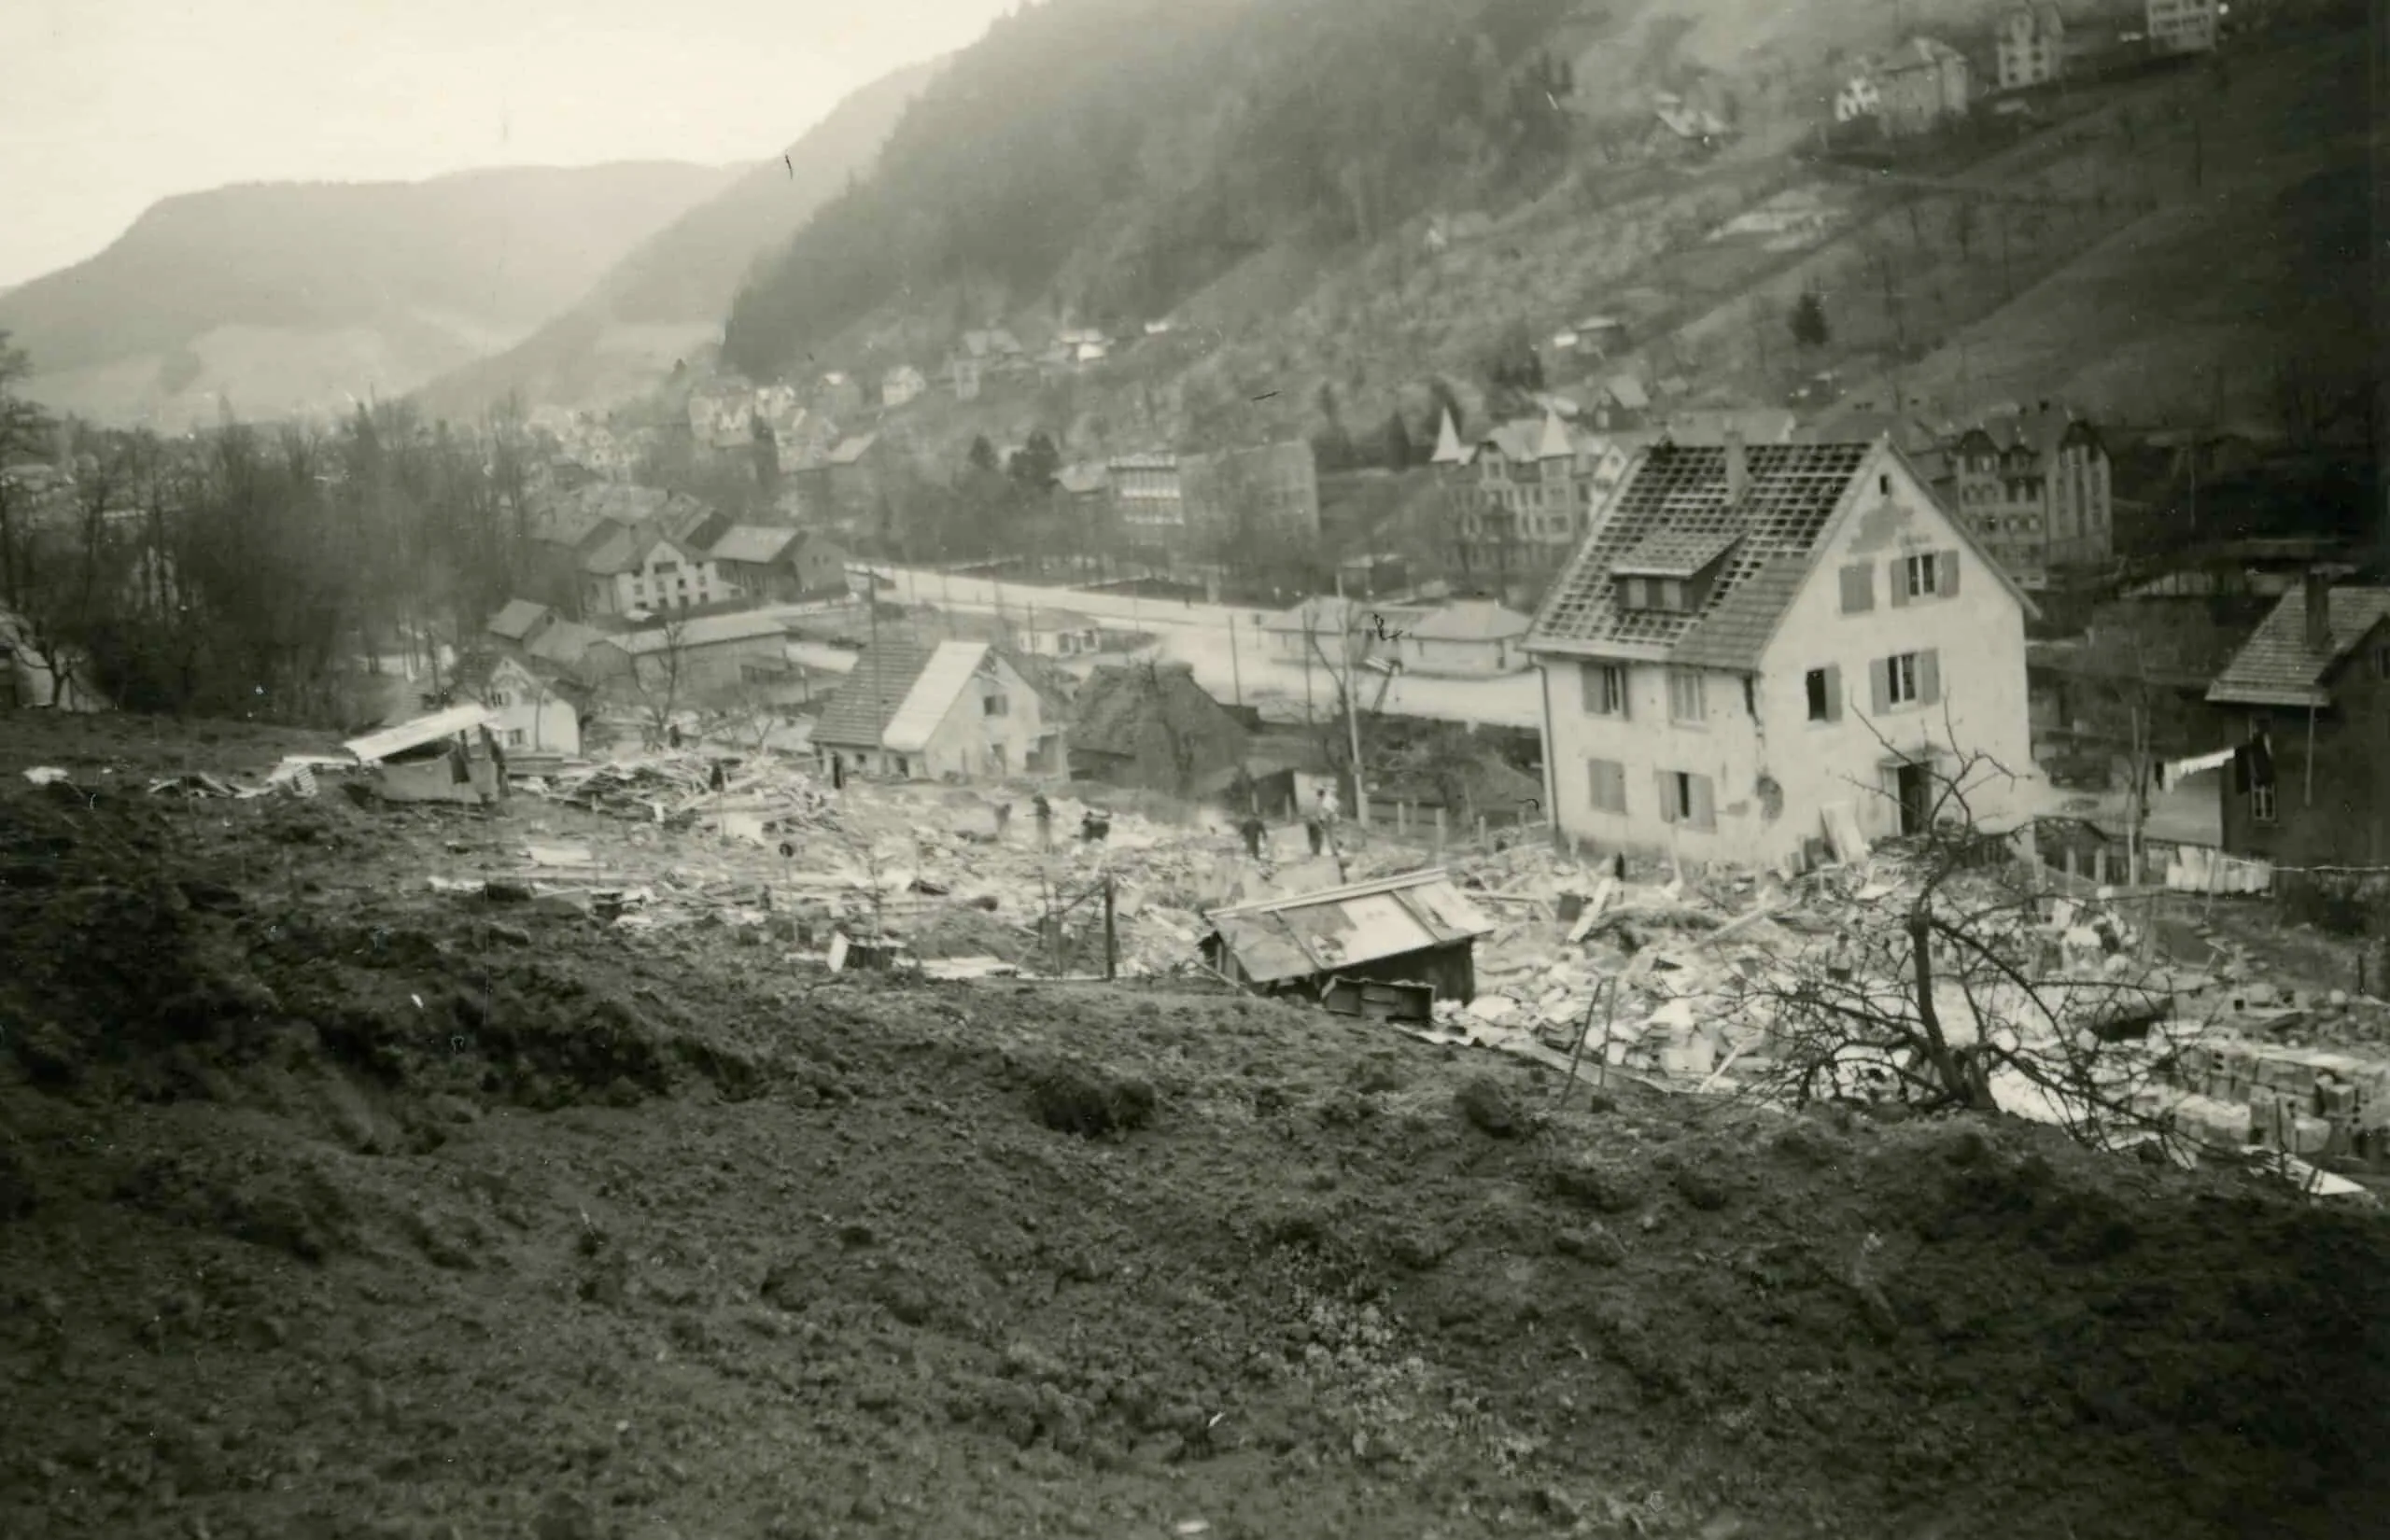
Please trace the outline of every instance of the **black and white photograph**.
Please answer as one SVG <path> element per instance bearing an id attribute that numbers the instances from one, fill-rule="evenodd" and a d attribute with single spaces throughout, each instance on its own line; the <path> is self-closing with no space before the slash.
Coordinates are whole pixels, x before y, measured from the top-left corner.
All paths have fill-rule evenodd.
<path id="1" fill-rule="evenodd" d="M 0 39 L 0 1538 L 101 1540 L 2357 1540 L 2390 1525 L 2390 0 L 7 0 Z"/>

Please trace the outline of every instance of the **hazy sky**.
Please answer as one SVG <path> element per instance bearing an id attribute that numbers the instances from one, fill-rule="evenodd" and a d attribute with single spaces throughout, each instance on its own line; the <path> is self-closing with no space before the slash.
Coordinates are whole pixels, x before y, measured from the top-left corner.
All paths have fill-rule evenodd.
<path id="1" fill-rule="evenodd" d="M 159 197 L 239 181 L 408 179 L 479 166 L 669 159 L 721 162 L 764 159 L 796 137 L 849 91 L 897 66 L 970 43 L 1014 0 L 0 0 L 0 287 L 93 255 Z"/>

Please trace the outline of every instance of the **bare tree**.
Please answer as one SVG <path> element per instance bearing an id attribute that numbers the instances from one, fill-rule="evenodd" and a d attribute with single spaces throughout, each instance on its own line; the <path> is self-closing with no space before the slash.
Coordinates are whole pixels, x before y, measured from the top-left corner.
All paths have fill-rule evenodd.
<path id="1" fill-rule="evenodd" d="M 2042 1101 L 2074 1137 L 2101 1146 L 2161 1127 L 2149 1095 L 2172 1063 L 2161 1037 L 2136 1043 L 2171 1008 L 2167 989 L 2111 968 L 2078 976 L 2051 969 L 2045 941 L 2049 903 L 2035 869 L 2017 860 L 2006 837 L 1980 828 L 1970 801 L 2008 773 L 1987 755 L 1955 750 L 1948 760 L 1911 761 L 1929 780 L 1924 813 L 1895 917 L 1849 926 L 1831 944 L 1728 987 L 1729 1005 L 1765 1025 L 1771 1048 L 1751 1087 L 1762 1096 L 1798 1104 L 1879 1085 L 1919 1112 L 1952 1109 L 1997 1111 L 1996 1079 Z"/>
<path id="2" fill-rule="evenodd" d="M 719 686 L 698 693 L 695 703 L 698 713 L 698 729 L 705 737 L 723 741 L 752 754 L 765 751 L 771 735 L 781 724 L 781 713 L 752 685 L 741 682 Z"/>
<path id="3" fill-rule="evenodd" d="M 641 715 L 644 740 L 649 748 L 660 747 L 668 740 L 676 714 L 685 703 L 686 621 L 681 616 L 668 617 L 654 632 L 660 642 L 654 649 L 631 654 L 627 668 L 618 677 L 623 693 Z"/>

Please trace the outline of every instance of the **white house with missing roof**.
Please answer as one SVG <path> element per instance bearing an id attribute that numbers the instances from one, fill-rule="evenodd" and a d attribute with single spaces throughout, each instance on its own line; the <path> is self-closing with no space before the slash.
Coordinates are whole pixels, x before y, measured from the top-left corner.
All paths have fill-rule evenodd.
<path id="1" fill-rule="evenodd" d="M 1547 800 L 1558 836 L 1591 847 L 1773 865 L 1816 850 L 1840 804 L 1868 839 L 1909 833 L 1958 810 L 1935 805 L 1961 767 L 1969 809 L 1978 827 L 2007 829 L 2034 803 L 2023 627 L 2032 604 L 1889 441 L 1748 445 L 1732 434 L 1722 446 L 1654 445 L 1638 455 L 1545 600 L 1525 646 L 1541 671 Z"/>

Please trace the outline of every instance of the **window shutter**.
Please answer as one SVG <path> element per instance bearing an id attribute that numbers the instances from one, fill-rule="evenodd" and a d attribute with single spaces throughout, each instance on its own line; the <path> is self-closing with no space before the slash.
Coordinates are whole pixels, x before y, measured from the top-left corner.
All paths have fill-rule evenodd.
<path id="1" fill-rule="evenodd" d="M 1613 811 L 1623 815 L 1628 811 L 1628 802 L 1624 764 L 1611 761 L 1606 768 L 1610 792 L 1610 805 Z"/>
<path id="2" fill-rule="evenodd" d="M 1842 716 L 1842 688 L 1838 665 L 1829 665 L 1825 669 L 1825 720 L 1831 722 L 1840 721 Z"/>
<path id="3" fill-rule="evenodd" d="M 1890 586 L 1890 603 L 1892 608 L 1905 608 L 1909 602 L 1906 581 L 1905 557 L 1894 557 L 1888 565 Z"/>
<path id="4" fill-rule="evenodd" d="M 1845 614 L 1869 611 L 1874 608 L 1872 589 L 1872 565 L 1863 562 L 1845 566 L 1841 569 L 1841 610 Z"/>
<path id="5" fill-rule="evenodd" d="M 1665 771 L 1654 771 L 1654 782 L 1661 819 L 1665 823 L 1672 824 L 1678 821 L 1676 792 L 1672 773 Z"/>
<path id="6" fill-rule="evenodd" d="M 1587 762 L 1589 800 L 1595 808 L 1599 809 L 1605 807 L 1605 761 L 1590 758 Z"/>
<path id="7" fill-rule="evenodd" d="M 1598 714 L 1603 710 L 1600 695 L 1602 674 L 1600 665 L 1590 664 L 1580 664 L 1580 672 L 1582 710 L 1588 715 Z"/>
<path id="8" fill-rule="evenodd" d="M 1890 659 L 1872 659 L 1869 664 L 1871 685 L 1872 709 L 1875 714 L 1881 715 L 1890 709 Z"/>
<path id="9" fill-rule="evenodd" d="M 1715 815 L 1712 779 L 1708 776 L 1695 775 L 1687 777 L 1690 792 L 1690 810 L 1688 821 L 1697 829 L 1709 830 L 1715 828 Z"/>
<path id="10" fill-rule="evenodd" d="M 1959 592 L 1960 553 L 1958 550 L 1953 549 L 1942 553 L 1937 563 L 1937 576 L 1940 592 L 1946 596 L 1954 595 Z"/>
<path id="11" fill-rule="evenodd" d="M 1933 705 L 1940 699 L 1940 685 L 1938 661 L 1938 650 L 1928 650 L 1919 653 L 1919 698 L 1922 704 Z"/>
<path id="12" fill-rule="evenodd" d="M 1618 686 L 1617 715 L 1623 721 L 1631 718 L 1631 670 L 1623 664 L 1615 667 L 1615 677 Z"/>

